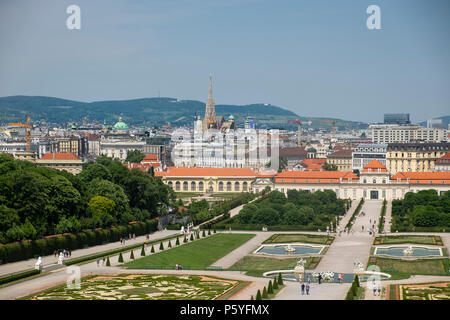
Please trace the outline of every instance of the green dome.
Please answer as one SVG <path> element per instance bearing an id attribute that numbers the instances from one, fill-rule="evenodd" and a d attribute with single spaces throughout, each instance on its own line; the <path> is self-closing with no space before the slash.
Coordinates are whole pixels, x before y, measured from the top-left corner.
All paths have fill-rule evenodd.
<path id="1" fill-rule="evenodd" d="M 114 129 L 119 130 L 127 130 L 129 129 L 127 125 L 123 122 L 122 123 L 122 118 L 120 117 L 118 122 L 114 125 Z"/>

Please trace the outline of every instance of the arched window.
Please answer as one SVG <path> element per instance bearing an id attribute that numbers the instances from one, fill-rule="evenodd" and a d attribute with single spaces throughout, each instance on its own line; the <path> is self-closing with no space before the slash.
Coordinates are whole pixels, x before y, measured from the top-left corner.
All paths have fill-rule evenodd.
<path id="1" fill-rule="evenodd" d="M 196 186 L 195 182 L 191 182 L 191 191 L 196 191 Z"/>
<path id="2" fill-rule="evenodd" d="M 375 184 L 376 183 L 376 179 L 373 179 L 373 183 Z"/>
<path id="3" fill-rule="evenodd" d="M 186 182 L 183 182 L 183 191 L 188 191 L 188 182 L 184 181 Z"/>
<path id="4" fill-rule="evenodd" d="M 180 183 L 178 180 L 175 185 L 176 185 L 176 191 L 180 191 Z"/>
<path id="5" fill-rule="evenodd" d="M 198 189 L 199 191 L 203 191 L 204 186 L 203 182 L 199 182 Z"/>
<path id="6" fill-rule="evenodd" d="M 172 181 L 169 181 L 168 184 L 169 187 L 173 188 L 173 184 Z"/>
<path id="7" fill-rule="evenodd" d="M 235 182 L 234 189 L 234 191 L 241 191 L 239 190 L 240 188 L 239 182 Z"/>
<path id="8" fill-rule="evenodd" d="M 244 182 L 243 184 L 242 191 L 246 192 L 248 190 L 248 186 L 247 182 Z"/>
<path id="9" fill-rule="evenodd" d="M 224 182 L 219 182 L 218 189 L 219 191 L 223 191 L 224 188 L 223 183 Z"/>
<path id="10" fill-rule="evenodd" d="M 232 183 L 231 182 L 227 182 L 227 191 L 232 191 Z"/>

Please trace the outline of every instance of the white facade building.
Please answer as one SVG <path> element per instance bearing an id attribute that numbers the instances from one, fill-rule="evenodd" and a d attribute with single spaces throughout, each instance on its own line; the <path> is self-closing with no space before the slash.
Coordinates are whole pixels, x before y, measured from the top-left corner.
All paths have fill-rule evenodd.
<path id="1" fill-rule="evenodd" d="M 377 144 L 384 143 L 403 143 L 419 141 L 430 142 L 438 142 L 447 141 L 447 130 L 443 128 L 425 128 L 418 125 L 407 125 L 385 124 L 374 124 L 369 127 L 371 131 L 372 142 Z"/>

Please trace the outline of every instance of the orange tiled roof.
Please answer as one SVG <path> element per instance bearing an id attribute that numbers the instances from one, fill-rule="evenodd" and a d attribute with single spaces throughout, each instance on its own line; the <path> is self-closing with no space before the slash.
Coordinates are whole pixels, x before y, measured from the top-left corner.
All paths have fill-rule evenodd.
<path id="1" fill-rule="evenodd" d="M 442 159 L 443 160 L 450 160 L 450 152 L 447 152 L 445 155 L 440 158 L 436 160 L 436 163 L 440 163 Z M 448 161 L 443 161 L 446 162 Z"/>
<path id="2" fill-rule="evenodd" d="M 327 159 L 305 159 L 300 162 L 308 167 L 312 165 L 313 164 L 323 165 L 325 163 Z"/>
<path id="3" fill-rule="evenodd" d="M 80 160 L 77 156 L 71 153 L 47 153 L 43 155 L 41 159 L 44 160 Z"/>
<path id="4" fill-rule="evenodd" d="M 341 178 L 344 182 L 348 182 L 348 179 L 351 179 L 352 183 L 358 181 L 359 179 L 355 174 L 351 172 L 333 171 L 284 171 L 280 173 L 275 177 L 275 183 L 339 183 Z"/>
<path id="5" fill-rule="evenodd" d="M 409 183 L 426 184 L 450 184 L 450 172 L 399 172 L 390 179 L 394 182 L 397 182 L 399 178 L 401 182 L 407 182 L 409 178 Z"/>
<path id="6" fill-rule="evenodd" d="M 161 164 L 159 163 L 125 163 L 124 166 L 131 170 L 134 169 L 138 169 L 142 171 L 149 171 L 150 167 L 154 167 L 155 168 L 160 167 Z"/>
<path id="7" fill-rule="evenodd" d="M 366 166 L 363 167 L 363 172 L 387 172 L 387 171 L 386 167 L 377 160 L 375 159 L 371 160 Z"/>
<path id="8" fill-rule="evenodd" d="M 143 158 L 142 162 L 149 161 L 158 161 L 158 157 L 156 155 L 152 154 L 148 154 Z"/>
<path id="9" fill-rule="evenodd" d="M 158 173 L 159 174 L 154 176 L 180 177 L 199 176 L 208 176 L 231 177 L 235 176 L 248 177 L 256 177 L 256 173 L 252 169 L 248 168 L 216 168 L 194 167 L 169 167 L 166 171 Z"/>

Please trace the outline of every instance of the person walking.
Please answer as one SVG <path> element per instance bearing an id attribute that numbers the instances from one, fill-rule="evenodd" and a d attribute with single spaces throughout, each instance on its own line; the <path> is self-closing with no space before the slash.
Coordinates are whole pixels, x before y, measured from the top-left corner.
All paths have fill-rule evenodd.
<path id="1" fill-rule="evenodd" d="M 99 267 L 100 259 L 97 259 L 96 263 L 97 261 L 97 267 Z"/>
<path id="2" fill-rule="evenodd" d="M 303 282 L 301 285 L 301 292 L 303 296 L 305 292 L 305 285 Z"/>
<path id="3" fill-rule="evenodd" d="M 310 286 L 308 282 L 305 287 L 306 289 L 306 294 L 309 295 L 310 290 Z"/>
<path id="4" fill-rule="evenodd" d="M 105 262 L 106 260 L 104 256 L 103 259 L 102 263 L 103 261 L 102 265 L 105 266 Z"/>
<path id="5" fill-rule="evenodd" d="M 322 276 L 323 275 L 319 274 L 318 279 L 318 284 L 320 285 L 321 284 Z"/>
<path id="6" fill-rule="evenodd" d="M 342 284 L 343 282 L 343 273 L 340 273 L 339 276 L 339 283 Z"/>

